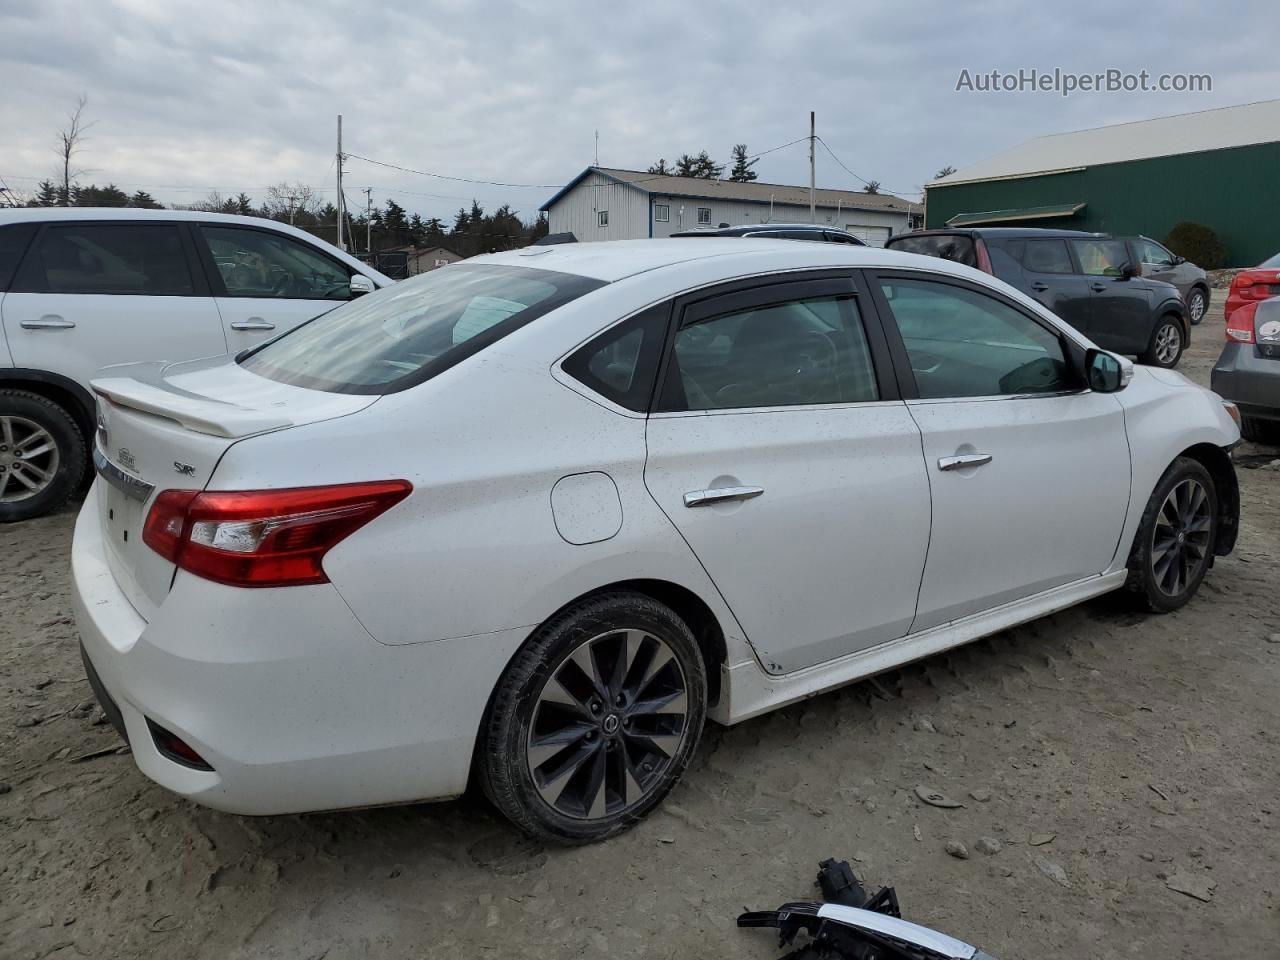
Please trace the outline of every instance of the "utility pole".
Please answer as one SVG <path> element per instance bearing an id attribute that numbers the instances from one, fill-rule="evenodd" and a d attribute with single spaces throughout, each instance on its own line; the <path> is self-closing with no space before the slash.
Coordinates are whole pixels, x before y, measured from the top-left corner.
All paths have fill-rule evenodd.
<path id="1" fill-rule="evenodd" d="M 297 198 L 297 194 L 291 194 L 287 196 L 290 203 L 289 210 L 289 222 L 291 226 L 295 224 L 295 205 Z"/>
<path id="2" fill-rule="evenodd" d="M 366 187 L 364 191 L 366 195 L 366 253 L 371 255 L 371 188 Z"/>
<path id="3" fill-rule="evenodd" d="M 598 128 L 595 132 L 595 138 L 594 161 L 593 166 L 599 168 L 599 158 L 598 154 L 599 138 Z"/>
<path id="4" fill-rule="evenodd" d="M 809 199 L 811 223 L 816 223 L 816 200 L 815 185 L 816 181 L 815 162 L 815 114 L 812 110 L 810 115 L 811 129 L 809 140 L 810 182 Z"/>
<path id="5" fill-rule="evenodd" d="M 343 163 L 342 140 L 342 115 L 338 114 L 337 119 L 337 136 L 336 175 L 338 223 L 337 228 L 337 247 L 341 250 L 347 250 L 344 241 L 344 228 L 343 223 L 345 212 L 345 208 L 343 192 Z"/>

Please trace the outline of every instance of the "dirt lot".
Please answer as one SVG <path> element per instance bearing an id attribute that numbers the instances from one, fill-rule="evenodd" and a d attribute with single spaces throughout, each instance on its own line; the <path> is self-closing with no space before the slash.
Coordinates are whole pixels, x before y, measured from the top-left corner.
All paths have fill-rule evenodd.
<path id="1" fill-rule="evenodd" d="M 476 801 L 329 815 L 244 819 L 200 809 L 151 785 L 115 747 L 119 740 L 97 717 L 78 657 L 66 576 L 72 512 L 0 530 L 0 792 L 0 957 L 557 957 L 766 958 L 778 956 L 771 937 L 733 928 L 736 913 L 807 896 L 820 857 L 852 858 L 871 884 L 896 884 L 906 915 L 983 946 L 998 957 L 1276 957 L 1280 950 L 1280 599 L 1280 471 L 1241 469 L 1245 513 L 1237 551 L 1215 567 L 1196 601 L 1174 616 L 1138 616 L 1112 596 L 729 730 L 710 729 L 695 766 L 659 814 L 609 845 L 567 851 L 530 846 Z M 1198 329 L 1183 371 L 1205 383 L 1223 338 L 1220 309 Z M 921 804 L 917 784 L 936 788 L 965 805 L 948 811 Z M 968 860 L 944 852 L 950 838 L 967 844 Z M 998 853 L 977 852 L 984 836 L 1000 842 Z"/>

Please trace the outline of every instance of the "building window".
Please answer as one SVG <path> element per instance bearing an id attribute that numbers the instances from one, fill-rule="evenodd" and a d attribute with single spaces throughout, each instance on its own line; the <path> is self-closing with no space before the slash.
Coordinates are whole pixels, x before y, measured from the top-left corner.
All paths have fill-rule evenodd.
<path id="1" fill-rule="evenodd" d="M 668 204 L 655 204 L 654 211 L 654 217 L 656 222 L 669 222 L 670 218 L 670 208 Z"/>
<path id="2" fill-rule="evenodd" d="M 598 213 L 598 227 L 607 227 L 609 222 L 609 214 L 607 210 L 600 210 Z"/>
<path id="3" fill-rule="evenodd" d="M 697 223 L 701 225 L 705 224 L 709 225 L 711 222 L 711 208 L 698 207 L 697 210 Z"/>

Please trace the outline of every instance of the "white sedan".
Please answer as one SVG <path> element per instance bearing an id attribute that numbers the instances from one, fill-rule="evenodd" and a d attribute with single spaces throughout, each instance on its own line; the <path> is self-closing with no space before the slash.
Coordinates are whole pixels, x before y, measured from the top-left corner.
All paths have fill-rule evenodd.
<path id="1" fill-rule="evenodd" d="M 459 796 L 474 773 L 497 808 L 523 829 L 543 839 L 580 843 L 616 834 L 654 808 L 687 766 L 707 718 L 727 725 L 1125 586 L 1146 609 L 1168 612 L 1186 603 L 1237 535 L 1239 496 L 1229 451 L 1239 439 L 1234 408 L 1172 371 L 1140 367 L 1101 351 L 1038 304 L 987 274 L 936 259 L 854 246 L 700 239 L 535 247 L 452 265 L 342 306 L 236 359 L 117 367 L 98 380 L 97 480 L 77 522 L 73 553 L 75 599 L 88 676 L 144 774 L 171 790 L 226 812 L 274 814 Z"/>

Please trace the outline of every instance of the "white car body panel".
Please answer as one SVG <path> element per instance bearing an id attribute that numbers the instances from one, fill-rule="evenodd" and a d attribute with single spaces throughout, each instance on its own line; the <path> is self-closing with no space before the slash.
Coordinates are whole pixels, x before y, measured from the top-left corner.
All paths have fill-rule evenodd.
<path id="1" fill-rule="evenodd" d="M 112 500 L 99 489 L 79 517 L 73 551 L 74 600 L 85 649 L 124 715 L 142 772 L 178 793 L 235 813 L 275 813 L 453 796 L 465 788 L 484 707 L 505 666 L 537 625 L 577 598 L 611 585 L 655 581 L 700 600 L 724 634 L 714 721 L 732 723 L 1073 604 L 1119 586 L 1142 505 L 1173 458 L 1192 444 L 1231 445 L 1239 434 L 1214 395 L 1139 368 L 1124 392 L 1016 400 L 935 403 L 891 401 L 822 408 L 821 423 L 802 409 L 652 417 L 620 408 L 566 374 L 559 365 L 584 341 L 654 303 L 735 278 L 805 269 L 895 267 L 974 279 L 1019 300 L 1079 343 L 1088 343 L 1025 296 L 978 272 L 936 259 L 843 245 L 703 239 L 550 247 L 478 258 L 482 262 L 565 271 L 610 281 L 417 386 L 384 396 L 325 393 L 269 381 L 229 361 L 112 372 L 109 414 L 107 456 L 124 430 L 145 478 L 157 485 L 246 490 L 398 479 L 413 483 L 410 496 L 332 548 L 323 561 L 330 584 L 251 590 L 213 583 L 105 542 L 120 533 L 101 512 Z M 727 477 L 767 487 L 763 496 L 727 509 L 689 510 L 677 498 Z M 177 732 L 211 761 L 216 773 L 179 768 L 152 749 L 143 715 Z M 989 444 L 996 461 L 980 470 L 941 474 L 935 462 L 967 444 Z M 164 470 L 180 453 L 191 456 L 195 477 Z M 1063 546 L 1055 559 L 1041 540 Z"/>

